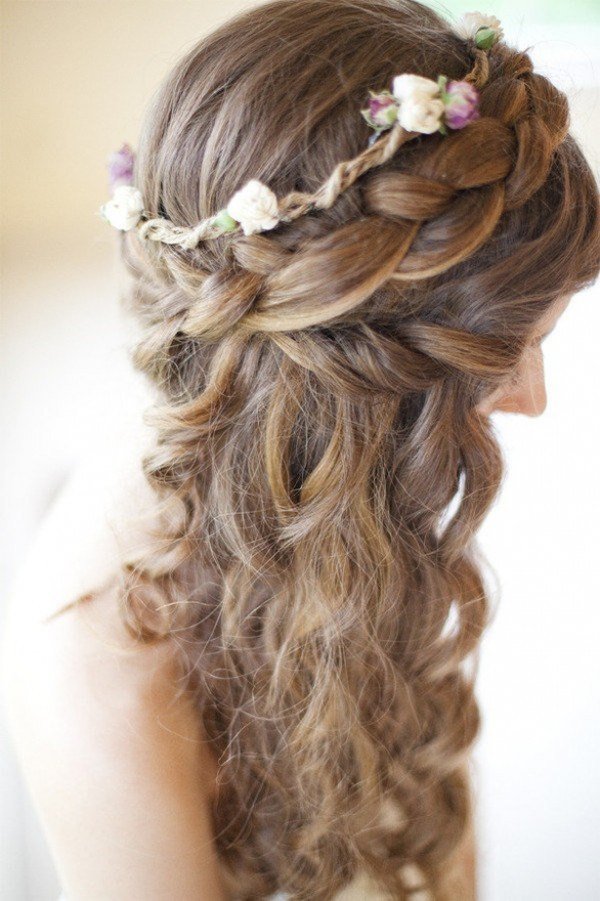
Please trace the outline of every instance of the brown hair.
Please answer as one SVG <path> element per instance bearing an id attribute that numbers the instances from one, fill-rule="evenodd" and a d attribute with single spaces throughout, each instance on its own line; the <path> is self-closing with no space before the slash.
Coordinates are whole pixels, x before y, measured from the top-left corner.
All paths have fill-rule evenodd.
<path id="1" fill-rule="evenodd" d="M 490 75 L 481 92 L 481 118 L 459 132 L 420 136 L 352 184 L 332 205 L 262 234 L 223 236 L 190 251 L 122 234 L 122 254 L 132 278 L 128 299 L 144 330 L 132 358 L 160 394 L 151 416 L 158 438 L 143 467 L 165 515 L 151 547 L 123 568 L 123 616 L 139 640 L 171 639 L 178 647 L 184 679 L 220 765 L 214 813 L 215 842 L 238 898 L 257 899 L 281 888 L 297 899 L 326 899 L 364 868 L 398 899 L 409 897 L 405 867 L 416 864 L 436 898 L 449 898 L 445 867 L 468 827 L 472 810 L 464 764 L 481 724 L 474 688 L 478 644 L 491 613 L 475 534 L 500 488 L 504 462 L 491 425 L 475 405 L 513 374 L 536 323 L 557 299 L 594 281 L 600 267 L 598 186 L 569 129 L 567 98 L 534 70 L 529 55 L 499 43 L 489 51 Z M 276 0 L 239 13 L 193 47 L 164 80 L 145 118 L 134 175 L 148 208 L 184 227 L 217 212 L 249 178 L 258 178 L 278 194 L 316 189 L 340 160 L 357 156 L 371 134 L 360 114 L 369 88 L 381 90 L 400 72 L 462 79 L 474 64 L 468 45 L 434 12 L 413 0 Z M 378 818 L 382 801 L 397 803 L 397 824 Z"/>

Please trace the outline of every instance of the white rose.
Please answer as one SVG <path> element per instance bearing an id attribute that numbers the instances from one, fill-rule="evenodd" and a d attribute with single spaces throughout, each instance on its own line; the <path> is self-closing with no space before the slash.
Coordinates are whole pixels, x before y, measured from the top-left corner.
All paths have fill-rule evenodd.
<path id="1" fill-rule="evenodd" d="M 230 216 L 241 224 L 243 230 L 246 235 L 274 228 L 279 222 L 279 214 L 277 197 L 269 188 L 257 179 L 252 179 L 243 187 L 236 192 L 230 200 L 226 208 Z"/>
<path id="2" fill-rule="evenodd" d="M 100 207 L 101 214 L 110 224 L 119 229 L 125 231 L 132 229 L 139 222 L 144 206 L 141 192 L 136 188 L 130 185 L 119 185 L 114 189 L 112 199 Z"/>
<path id="3" fill-rule="evenodd" d="M 439 87 L 436 81 L 417 75 L 405 73 L 394 77 L 392 84 L 392 92 L 395 98 L 399 101 L 403 101 L 410 98 L 417 97 L 436 98 L 439 94 Z"/>
<path id="4" fill-rule="evenodd" d="M 398 115 L 398 121 L 403 128 L 409 131 L 431 134 L 439 129 L 445 109 L 443 101 L 422 96 L 416 96 L 408 98 L 400 103 Z"/>
<path id="5" fill-rule="evenodd" d="M 477 32 L 481 28 L 491 28 L 496 32 L 499 40 L 503 39 L 503 31 L 500 20 L 496 16 L 483 14 L 479 12 L 470 12 L 463 15 L 455 27 L 456 34 L 465 39 L 474 38 Z"/>

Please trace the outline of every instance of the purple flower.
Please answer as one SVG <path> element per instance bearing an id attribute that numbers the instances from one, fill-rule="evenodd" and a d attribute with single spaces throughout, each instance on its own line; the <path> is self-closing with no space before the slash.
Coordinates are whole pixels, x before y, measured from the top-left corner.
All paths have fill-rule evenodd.
<path id="1" fill-rule="evenodd" d="M 477 90 L 471 83 L 464 81 L 449 81 L 445 86 L 442 96 L 445 106 L 445 121 L 450 129 L 461 129 L 480 117 L 479 106 L 479 94 Z"/>
<path id="2" fill-rule="evenodd" d="M 122 147 L 117 151 L 109 155 L 107 165 L 109 177 L 110 188 L 112 192 L 118 185 L 131 185 L 133 182 L 133 176 L 135 157 L 134 153 L 129 144 L 123 143 Z"/>
<path id="3" fill-rule="evenodd" d="M 398 103 L 395 97 L 389 91 L 385 90 L 379 93 L 369 91 L 370 95 L 368 102 L 368 107 L 360 111 L 362 115 L 370 126 L 378 131 L 385 130 L 391 127 L 397 118 L 398 110 Z"/>

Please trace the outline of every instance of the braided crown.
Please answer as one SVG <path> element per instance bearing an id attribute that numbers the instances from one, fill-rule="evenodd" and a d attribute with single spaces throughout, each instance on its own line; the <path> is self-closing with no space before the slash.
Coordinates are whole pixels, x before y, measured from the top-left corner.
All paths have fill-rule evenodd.
<path id="1" fill-rule="evenodd" d="M 365 172 L 386 163 L 404 143 L 418 135 L 464 128 L 479 117 L 479 89 L 486 83 L 489 73 L 488 50 L 504 36 L 497 17 L 472 12 L 464 15 L 454 29 L 470 45 L 475 63 L 462 81 L 449 81 L 442 73 L 435 81 L 412 73 L 403 73 L 394 77 L 391 88 L 378 92 L 369 90 L 368 106 L 359 112 L 373 130 L 366 149 L 351 159 L 339 162 L 329 176 L 313 193 L 292 191 L 279 200 L 270 188 L 257 179 L 252 179 L 234 194 L 224 209 L 190 227 L 176 225 L 167 218 L 156 216 L 145 209 L 142 194 L 133 184 L 134 153 L 127 143 L 109 158 L 109 176 L 113 192 L 111 200 L 100 207 L 99 214 L 117 229 L 124 231 L 136 229 L 140 238 L 193 249 L 201 242 L 214 239 L 224 234 L 242 232 L 246 235 L 273 229 L 281 222 L 288 223 L 315 209 L 326 209 Z"/>

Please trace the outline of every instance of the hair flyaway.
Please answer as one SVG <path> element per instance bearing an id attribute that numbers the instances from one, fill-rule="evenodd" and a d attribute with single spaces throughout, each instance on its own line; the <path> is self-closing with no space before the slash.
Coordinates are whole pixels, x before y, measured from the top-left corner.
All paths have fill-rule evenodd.
<path id="1" fill-rule="evenodd" d="M 504 36 L 501 24 L 497 17 L 471 11 L 463 15 L 454 30 L 471 48 L 475 64 L 462 80 L 450 80 L 442 72 L 435 80 L 412 73 L 401 73 L 393 78 L 390 88 L 377 91 L 369 89 L 368 105 L 359 112 L 372 130 L 367 148 L 353 159 L 340 161 L 323 184 L 312 194 L 294 191 L 279 199 L 268 186 L 257 179 L 251 179 L 233 195 L 225 207 L 191 227 L 180 226 L 145 209 L 143 194 L 133 183 L 135 154 L 127 142 L 109 157 L 108 165 L 111 199 L 100 207 L 99 214 L 120 231 L 138 230 L 139 238 L 179 245 L 184 249 L 194 249 L 200 242 L 214 239 L 224 234 L 242 232 L 246 235 L 270 230 L 282 223 L 288 223 L 313 210 L 330 208 L 340 194 L 356 181 L 364 172 L 387 162 L 404 143 L 413 138 L 438 132 L 446 136 L 452 131 L 462 129 L 479 118 L 479 88 L 486 83 L 490 71 L 486 53 Z"/>

